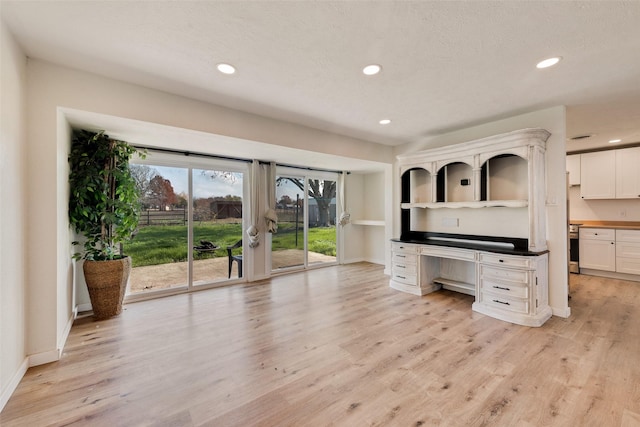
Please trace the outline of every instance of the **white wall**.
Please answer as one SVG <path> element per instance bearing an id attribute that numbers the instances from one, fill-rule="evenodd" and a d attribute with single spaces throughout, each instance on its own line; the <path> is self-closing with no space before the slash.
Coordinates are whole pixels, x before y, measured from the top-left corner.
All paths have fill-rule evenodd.
<path id="1" fill-rule="evenodd" d="M 580 193 L 580 186 L 573 186 L 569 188 L 570 212 L 570 219 L 574 221 L 633 221 L 637 222 L 640 221 L 640 202 L 636 199 L 600 200 L 586 200 L 581 198 Z"/>
<path id="2" fill-rule="evenodd" d="M 26 346 L 26 320 L 25 309 L 26 287 L 25 252 L 26 228 L 25 219 L 26 213 L 24 195 L 26 191 L 25 178 L 26 112 L 26 58 L 0 19 L 0 50 L 1 54 L 0 89 L 1 96 L 0 147 L 0 389 L 0 410 L 2 409 L 27 369 Z"/>
<path id="3" fill-rule="evenodd" d="M 570 315 L 568 304 L 567 241 L 566 182 L 565 125 L 565 108 L 561 106 L 521 115 L 429 138 L 418 142 L 396 147 L 395 154 L 399 155 L 460 142 L 464 142 L 524 128 L 543 128 L 552 133 L 547 142 L 546 157 L 547 242 L 550 253 L 549 258 L 549 296 L 554 315 L 566 317 Z M 483 227 L 486 235 L 501 235 L 504 220 L 493 219 L 484 220 Z M 474 209 L 457 209 L 456 214 L 462 224 L 472 224 L 475 220 L 477 213 Z M 400 213 L 396 209 L 394 219 L 394 236 L 400 236 Z M 400 188 L 399 168 L 396 161 L 394 178 L 395 188 Z M 400 203 L 400 193 L 396 191 L 394 203 L 397 207 Z M 462 229 L 456 233 L 463 233 Z"/>
<path id="4" fill-rule="evenodd" d="M 68 125 L 61 119 L 65 111 L 74 110 L 84 111 L 261 142 L 288 147 L 391 164 L 391 148 L 283 122 L 220 107 L 170 94 L 31 59 L 27 65 L 28 117 L 29 126 L 27 155 L 29 160 L 26 172 L 30 178 L 26 190 L 28 207 L 27 224 L 30 231 L 26 244 L 30 248 L 46 248 L 51 257 L 29 257 L 27 267 L 32 273 L 28 283 L 32 288 L 28 301 L 28 352 L 33 363 L 43 363 L 56 359 L 62 348 L 72 317 L 72 296 L 73 265 L 70 258 L 71 248 L 66 206 L 68 191 L 67 167 L 66 159 L 69 146 Z M 241 145 L 237 149 L 246 157 Z"/>

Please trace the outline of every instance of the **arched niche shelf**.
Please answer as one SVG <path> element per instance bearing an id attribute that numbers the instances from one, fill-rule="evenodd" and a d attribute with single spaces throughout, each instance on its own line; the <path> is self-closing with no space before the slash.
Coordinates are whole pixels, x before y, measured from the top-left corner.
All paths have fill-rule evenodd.
<path id="1" fill-rule="evenodd" d="M 525 201 L 529 199 L 529 178 L 528 163 L 527 159 L 515 154 L 501 154 L 491 157 L 482 164 L 481 168 L 480 201 L 518 200 Z"/>
<path id="2" fill-rule="evenodd" d="M 410 203 L 414 204 L 423 203 L 428 203 L 433 201 L 432 188 L 432 176 L 430 171 L 421 167 L 416 167 L 405 170 L 401 177 L 402 188 L 401 195 L 402 203 Z"/>
<path id="3" fill-rule="evenodd" d="M 464 162 L 450 162 L 439 168 L 437 175 L 436 201 L 449 203 L 456 202 L 467 202 L 474 201 L 474 187 L 473 170 L 472 166 Z"/>

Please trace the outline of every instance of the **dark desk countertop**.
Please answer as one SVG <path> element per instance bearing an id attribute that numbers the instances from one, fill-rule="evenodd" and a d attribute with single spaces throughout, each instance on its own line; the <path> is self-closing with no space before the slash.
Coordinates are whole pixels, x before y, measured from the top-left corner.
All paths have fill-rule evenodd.
<path id="1" fill-rule="evenodd" d="M 449 247 L 482 251 L 507 255 L 522 256 L 539 256 L 550 252 L 547 250 L 540 252 L 534 252 L 512 249 L 488 244 L 476 243 L 472 243 L 467 241 L 463 242 L 447 241 L 430 239 L 428 240 L 411 240 L 391 239 L 395 242 L 417 244 L 421 245 L 438 246 Z"/>

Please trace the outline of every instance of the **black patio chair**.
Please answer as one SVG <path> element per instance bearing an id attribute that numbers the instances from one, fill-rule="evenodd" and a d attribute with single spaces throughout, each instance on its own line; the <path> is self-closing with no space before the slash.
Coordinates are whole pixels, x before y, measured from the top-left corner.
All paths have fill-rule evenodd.
<path id="1" fill-rule="evenodd" d="M 232 265 L 235 260 L 237 262 L 238 270 L 238 277 L 242 279 L 242 261 L 243 257 L 242 254 L 238 255 L 233 255 L 232 250 L 242 246 L 242 239 L 231 246 L 227 246 L 228 260 L 228 276 L 230 279 L 232 269 Z"/>

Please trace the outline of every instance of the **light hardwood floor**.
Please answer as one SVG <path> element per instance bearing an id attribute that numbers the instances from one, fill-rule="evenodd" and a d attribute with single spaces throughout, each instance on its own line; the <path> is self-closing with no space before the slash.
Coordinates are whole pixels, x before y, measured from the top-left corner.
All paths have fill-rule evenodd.
<path id="1" fill-rule="evenodd" d="M 1 426 L 87 425 L 92 426 L 369 426 L 640 426 L 640 283 L 572 275 L 572 316 L 568 319 L 553 317 L 542 328 L 528 328 L 499 321 L 471 311 L 473 297 L 442 290 L 421 298 L 391 290 L 380 266 L 362 263 L 277 277 L 265 283 L 222 288 L 127 305 L 121 317 L 99 322 L 83 319 L 76 321 L 60 362 L 30 369 L 0 416 Z"/>

